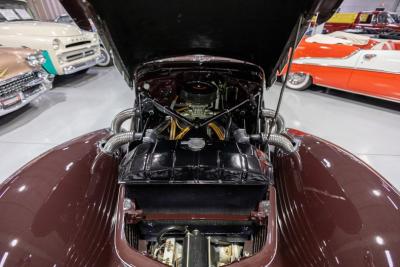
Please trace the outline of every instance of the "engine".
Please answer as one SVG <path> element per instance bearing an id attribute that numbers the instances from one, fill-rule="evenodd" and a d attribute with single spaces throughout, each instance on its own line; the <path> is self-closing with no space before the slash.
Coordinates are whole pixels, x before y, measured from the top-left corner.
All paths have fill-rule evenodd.
<path id="1" fill-rule="evenodd" d="M 239 260 L 245 256 L 250 256 L 249 252 L 244 251 L 243 243 L 239 242 L 230 242 L 226 240 L 216 238 L 212 236 L 207 236 L 196 229 L 192 231 L 186 229 L 172 228 L 165 231 L 160 239 L 160 243 L 156 242 L 150 247 L 150 255 L 154 258 L 163 263 L 170 266 L 183 266 L 187 267 L 192 266 L 210 266 L 217 267 L 226 265 Z M 170 234 L 175 231 L 175 234 Z"/>
<path id="2" fill-rule="evenodd" d="M 179 68 L 176 73 L 168 69 L 168 75 L 157 74 L 153 79 L 147 77 L 138 83 L 137 109 L 122 112 L 115 120 L 111 129 L 116 133 L 105 144 L 102 149 L 105 154 L 113 154 L 116 150 L 123 151 L 123 157 L 119 167 L 119 183 L 124 185 L 125 237 L 132 248 L 169 266 L 189 267 L 217 267 L 226 265 L 257 253 L 265 244 L 270 195 L 268 188 L 272 182 L 268 138 L 282 147 L 292 145 L 289 140 L 283 140 L 283 136 L 273 134 L 268 137 L 265 131 L 269 127 L 274 114 L 261 109 L 261 84 L 258 78 L 250 78 L 242 73 L 208 71 L 183 71 Z M 120 125 L 128 118 L 132 118 L 131 131 L 123 132 Z M 282 120 L 277 119 L 274 128 L 277 132 L 282 131 Z"/>
<path id="3" fill-rule="evenodd" d="M 214 100 L 216 100 L 217 96 L 218 87 L 213 84 L 205 82 L 196 81 L 186 83 L 181 93 L 181 98 L 185 101 L 186 109 L 182 110 L 182 115 L 192 120 L 199 119 L 204 119 L 212 116 L 217 113 L 211 109 Z"/>

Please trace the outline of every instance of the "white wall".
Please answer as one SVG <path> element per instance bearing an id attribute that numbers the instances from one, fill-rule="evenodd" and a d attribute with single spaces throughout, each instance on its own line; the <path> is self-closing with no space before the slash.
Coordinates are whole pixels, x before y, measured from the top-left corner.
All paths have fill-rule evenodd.
<path id="1" fill-rule="evenodd" d="M 344 1 L 341 7 L 340 12 L 356 12 L 360 11 L 373 10 L 378 7 L 383 7 L 388 11 L 394 11 L 393 7 L 399 2 L 395 0 L 344 0 Z"/>

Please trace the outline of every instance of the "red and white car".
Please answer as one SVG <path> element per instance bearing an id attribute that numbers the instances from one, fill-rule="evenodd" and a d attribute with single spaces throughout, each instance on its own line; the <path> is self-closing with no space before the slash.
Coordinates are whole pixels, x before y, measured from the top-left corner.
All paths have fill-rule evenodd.
<path id="1" fill-rule="evenodd" d="M 397 102 L 400 102 L 400 42 L 391 40 L 376 40 L 366 36 L 362 36 L 343 32 L 335 32 L 330 34 L 324 35 L 319 34 L 303 39 L 295 51 L 294 58 L 290 74 L 287 82 L 287 86 L 292 89 L 299 90 L 304 90 L 313 84 L 350 92 Z"/>

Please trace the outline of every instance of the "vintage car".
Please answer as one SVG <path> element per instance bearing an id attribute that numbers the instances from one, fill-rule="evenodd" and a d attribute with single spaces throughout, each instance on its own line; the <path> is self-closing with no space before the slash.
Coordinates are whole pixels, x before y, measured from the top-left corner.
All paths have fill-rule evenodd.
<path id="1" fill-rule="evenodd" d="M 0 46 L 0 117 L 14 111 L 26 105 L 45 92 L 49 87 L 48 74 L 43 70 L 42 65 L 46 62 L 41 52 L 25 48 L 9 48 Z"/>
<path id="2" fill-rule="evenodd" d="M 102 67 L 107 67 L 112 65 L 113 63 L 112 57 L 111 56 L 109 52 L 105 47 L 103 43 L 100 40 L 100 52 L 101 54 L 100 59 L 97 64 L 97 66 Z M 70 15 L 66 14 L 62 14 L 58 16 L 54 21 L 58 23 L 71 24 L 72 24 L 76 25 L 75 21 L 72 19 Z M 96 28 L 91 26 L 90 29 L 90 31 L 95 32 L 97 31 Z"/>
<path id="3" fill-rule="evenodd" d="M 342 32 L 335 32 L 330 34 L 324 35 L 319 34 L 303 39 L 297 48 L 294 57 L 290 75 L 287 82 L 287 86 L 292 89 L 299 90 L 305 90 L 312 84 L 349 92 L 397 102 L 400 102 L 400 42 L 392 40 L 378 40 L 365 36 Z"/>
<path id="4" fill-rule="evenodd" d="M 4 266 L 128 266 L 151 267 L 172 266 L 189 267 L 229 266 L 233 267 L 294 266 L 396 266 L 400 259 L 400 197 L 398 191 L 376 172 L 352 154 L 329 142 L 295 129 L 285 129 L 284 121 L 276 110 L 266 109 L 263 104 L 264 91 L 276 81 L 276 73 L 285 66 L 287 54 L 301 39 L 313 14 L 319 13 L 319 22 L 325 22 L 340 4 L 340 0 L 227 1 L 201 0 L 192 1 L 138 0 L 127 1 L 65 0 L 64 5 L 73 18 L 90 17 L 109 39 L 112 46 L 116 65 L 137 96 L 129 108 L 116 115 L 111 128 L 92 132 L 60 145 L 36 159 L 10 177 L 0 189 L 0 249 Z"/>
<path id="5" fill-rule="evenodd" d="M 373 11 L 365 11 L 357 13 L 338 13 L 333 16 L 325 23 L 324 28 L 324 33 L 329 33 L 337 31 L 346 31 L 358 33 L 362 33 L 375 34 L 384 33 L 390 31 L 400 32 L 400 19 L 398 14 L 396 13 L 386 11 L 381 8 L 379 8 Z"/>
<path id="6" fill-rule="evenodd" d="M 78 27 L 74 25 L 69 25 L 50 22 L 35 21 L 33 13 L 29 9 L 25 1 L 15 0 L 5 0 L 0 2 L 0 44 L 12 47 L 18 47 L 25 46 L 30 48 L 42 50 L 46 60 L 44 67 L 48 73 L 55 75 L 71 74 L 82 70 L 82 72 L 95 65 L 100 61 L 100 46 L 98 34 L 82 30 Z"/>

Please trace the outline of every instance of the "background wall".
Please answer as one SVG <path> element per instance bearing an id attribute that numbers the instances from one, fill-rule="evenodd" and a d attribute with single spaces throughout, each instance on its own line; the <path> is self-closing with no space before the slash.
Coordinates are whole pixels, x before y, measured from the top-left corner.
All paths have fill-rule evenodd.
<path id="1" fill-rule="evenodd" d="M 344 1 L 341 7 L 340 12 L 355 12 L 363 10 L 373 10 L 378 7 L 384 7 L 386 10 L 391 11 L 396 11 L 396 8 L 399 12 L 400 11 L 399 0 L 344 0 Z"/>
<path id="2" fill-rule="evenodd" d="M 41 20 L 50 21 L 51 21 L 58 17 L 59 15 L 67 13 L 63 7 L 60 3 L 59 0 L 28 0 L 28 3 L 31 8 Z"/>

